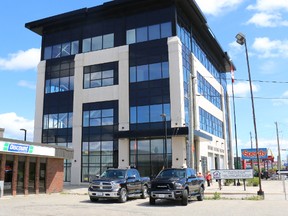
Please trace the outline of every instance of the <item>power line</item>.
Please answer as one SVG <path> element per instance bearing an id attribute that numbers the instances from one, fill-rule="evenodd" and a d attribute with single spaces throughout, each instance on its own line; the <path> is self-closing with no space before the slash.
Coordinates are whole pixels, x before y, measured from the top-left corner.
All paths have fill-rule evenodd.
<path id="1" fill-rule="evenodd" d="M 288 81 L 280 81 L 266 80 L 251 80 L 254 82 L 268 83 L 281 84 L 288 84 Z M 243 79 L 235 79 L 233 80 L 240 81 L 247 81 L 249 80 Z"/>

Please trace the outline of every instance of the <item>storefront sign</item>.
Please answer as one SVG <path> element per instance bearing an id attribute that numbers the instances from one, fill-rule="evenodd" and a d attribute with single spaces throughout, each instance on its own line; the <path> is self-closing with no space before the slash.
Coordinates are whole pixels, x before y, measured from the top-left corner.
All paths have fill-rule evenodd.
<path id="1" fill-rule="evenodd" d="M 253 159 L 257 159 L 257 153 L 256 149 L 242 149 L 241 151 L 242 159 L 247 159 L 249 160 Z M 268 157 L 268 152 L 267 148 L 260 148 L 259 147 L 258 152 L 259 159 L 267 159 Z"/>
<path id="2" fill-rule="evenodd" d="M 23 154 L 41 155 L 46 156 L 55 156 L 55 148 L 50 147 L 46 147 L 31 145 L 15 143 L 4 142 L 0 142 L 0 151 Z"/>
<path id="3" fill-rule="evenodd" d="M 240 169 L 230 170 L 226 170 L 222 169 L 224 170 L 211 170 L 212 179 L 248 179 L 253 178 L 253 170 L 251 169 Z"/>

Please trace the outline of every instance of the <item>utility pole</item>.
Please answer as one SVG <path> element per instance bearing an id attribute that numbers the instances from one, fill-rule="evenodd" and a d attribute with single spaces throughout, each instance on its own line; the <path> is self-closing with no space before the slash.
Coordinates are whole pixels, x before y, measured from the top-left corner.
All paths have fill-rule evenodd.
<path id="1" fill-rule="evenodd" d="M 275 122 L 276 126 L 276 131 L 277 139 L 278 151 L 277 164 L 277 168 L 280 172 L 281 168 L 281 157 L 280 148 L 279 137 L 278 128 L 278 124 L 279 123 Z M 280 179 L 280 174 L 279 177 Z"/>
<path id="2" fill-rule="evenodd" d="M 253 147 L 252 134 L 250 130 L 250 139 L 251 145 L 251 149 L 253 149 Z M 251 161 L 251 167 L 253 171 L 254 174 L 254 163 L 252 158 Z"/>

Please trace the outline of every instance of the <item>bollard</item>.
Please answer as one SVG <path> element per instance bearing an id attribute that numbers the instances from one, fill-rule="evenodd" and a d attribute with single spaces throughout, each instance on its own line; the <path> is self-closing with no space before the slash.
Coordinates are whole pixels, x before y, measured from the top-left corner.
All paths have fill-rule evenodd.
<path id="1" fill-rule="evenodd" d="M 0 198 L 3 196 L 4 192 L 4 181 L 0 181 Z"/>

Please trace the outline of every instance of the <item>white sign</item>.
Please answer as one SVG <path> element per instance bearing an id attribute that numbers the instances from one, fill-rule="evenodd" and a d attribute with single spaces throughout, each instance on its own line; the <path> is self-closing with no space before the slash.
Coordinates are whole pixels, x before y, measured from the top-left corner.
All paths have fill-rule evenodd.
<path id="1" fill-rule="evenodd" d="M 253 178 L 253 170 L 251 169 L 236 169 L 234 170 L 211 170 L 212 179 L 248 179 Z"/>
<path id="2" fill-rule="evenodd" d="M 4 152 L 28 154 L 34 155 L 51 156 L 55 156 L 55 148 L 51 147 L 47 147 L 32 145 L 16 143 L 4 142 L 0 142 L 0 152 L 2 151 Z"/>

